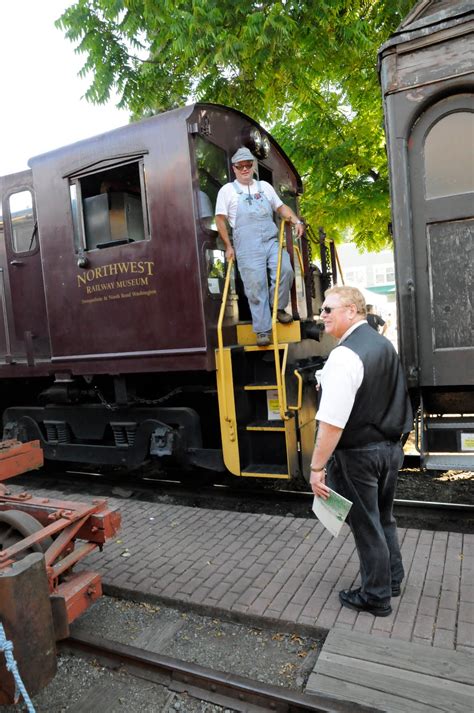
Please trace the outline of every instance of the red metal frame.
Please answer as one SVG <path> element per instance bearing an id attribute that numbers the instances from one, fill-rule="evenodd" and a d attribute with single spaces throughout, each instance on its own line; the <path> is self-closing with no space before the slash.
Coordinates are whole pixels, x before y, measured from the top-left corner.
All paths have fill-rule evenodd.
<path id="1" fill-rule="evenodd" d="M 43 466 L 43 454 L 38 440 L 27 443 L 21 443 L 15 440 L 0 441 L 0 481 L 5 480 L 16 475 L 18 475 L 30 470 L 37 469 Z"/>
<path id="2" fill-rule="evenodd" d="M 43 527 L 35 533 L 24 538 L 12 546 L 0 551 L 0 571 L 9 567 L 30 549 L 50 538 L 54 538 L 44 554 L 50 594 L 64 599 L 64 610 L 67 614 L 67 624 L 71 623 L 79 615 L 102 593 L 99 575 L 90 572 L 72 573 L 72 567 L 97 548 L 101 548 L 107 539 L 114 537 L 120 528 L 121 516 L 117 511 L 109 509 L 106 500 L 94 500 L 92 504 L 36 497 L 25 491 L 14 495 L 4 485 L 0 485 L 0 511 L 21 511 L 35 518 Z M 15 441 L 0 442 L 0 480 L 4 480 L 28 469 L 41 467 L 42 463 L 42 454 L 38 441 L 22 444 Z"/>

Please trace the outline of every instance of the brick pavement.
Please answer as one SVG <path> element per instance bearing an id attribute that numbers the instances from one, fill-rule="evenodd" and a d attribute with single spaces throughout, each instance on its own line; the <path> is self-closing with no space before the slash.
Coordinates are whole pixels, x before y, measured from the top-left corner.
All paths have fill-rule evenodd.
<path id="1" fill-rule="evenodd" d="M 351 587 L 357 581 L 358 561 L 350 531 L 346 525 L 338 538 L 333 538 L 312 516 L 306 519 L 232 512 L 109 498 L 109 504 L 122 512 L 122 530 L 116 540 L 106 544 L 104 551 L 92 554 L 84 562 L 102 573 L 104 584 L 110 591 L 131 598 L 144 598 L 231 616 L 235 619 L 262 620 L 288 628 L 292 626 L 301 630 L 343 628 L 448 649 L 474 653 L 474 535 L 409 529 L 399 531 L 407 576 L 400 597 L 392 600 L 393 613 L 385 619 L 341 608 L 338 598 L 338 590 Z M 48 490 L 49 497 L 61 497 Z"/>
<path id="2" fill-rule="evenodd" d="M 115 500 L 123 516 L 123 527 L 119 541 L 108 545 L 103 553 L 90 556 L 90 563 L 102 570 L 105 584 L 120 589 L 129 596 L 137 592 L 186 605 L 226 611 L 232 614 L 269 619 L 277 622 L 323 628 L 346 628 L 433 646 L 474 652 L 474 535 L 401 528 L 400 535 L 407 576 L 402 596 L 392 601 L 394 612 L 389 618 L 379 618 L 341 608 L 338 598 L 339 589 L 351 587 L 357 579 L 358 560 L 348 527 L 335 539 L 313 518 L 306 520 L 276 516 L 248 514 L 119 500 Z"/>

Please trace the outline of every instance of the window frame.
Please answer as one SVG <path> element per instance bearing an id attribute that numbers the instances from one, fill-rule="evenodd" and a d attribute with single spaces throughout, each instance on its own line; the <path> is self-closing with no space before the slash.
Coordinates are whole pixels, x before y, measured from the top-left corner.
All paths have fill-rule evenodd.
<path id="1" fill-rule="evenodd" d="M 117 246 L 112 244 L 101 248 L 96 247 L 88 248 L 86 242 L 86 233 L 84 217 L 84 208 L 81 181 L 90 176 L 100 174 L 132 164 L 137 164 L 140 188 L 141 209 L 145 239 L 126 244 L 130 246 L 151 240 L 151 223 L 149 215 L 149 209 L 145 173 L 145 156 L 147 152 L 141 152 L 137 154 L 125 155 L 106 159 L 78 170 L 62 177 L 68 180 L 69 192 L 69 202 L 73 227 L 73 238 L 75 254 L 79 256 L 93 252 L 107 250 L 111 248 L 123 246 L 123 242 L 117 241 Z M 76 218 L 74 214 L 71 190 L 75 186 L 76 196 Z"/>
<path id="2" fill-rule="evenodd" d="M 195 134 L 192 146 L 193 165 L 195 174 L 194 177 L 194 200 L 195 214 L 201 229 L 208 235 L 215 237 L 218 235 L 217 228 L 213 228 L 206 225 L 204 221 L 205 217 L 201 215 L 200 209 L 199 192 L 202 191 L 200 180 L 200 171 L 197 158 L 197 142 L 200 140 L 219 150 L 223 155 L 226 174 L 226 180 L 220 187 L 231 181 L 229 169 L 229 157 L 226 149 L 214 142 L 210 140 L 208 136 L 204 136 L 201 134 Z M 215 204 L 212 206 L 215 211 Z"/>
<path id="3" fill-rule="evenodd" d="M 438 176 L 434 170 L 436 167 L 436 161 L 438 157 L 434 157 L 432 151 L 436 149 L 438 144 L 433 144 L 430 142 L 437 141 L 433 134 L 438 131 L 443 122 L 449 121 L 450 117 L 461 114 L 470 115 L 474 123 L 474 109 L 467 107 L 459 107 L 453 106 L 451 109 L 435 117 L 428 127 L 423 137 L 422 144 L 423 187 L 424 197 L 426 201 L 442 199 L 474 193 L 474 183 L 470 190 L 442 192 L 439 187 L 437 191 L 432 187 Z M 428 153 L 427 150 L 427 142 L 428 144 Z"/>
<path id="4" fill-rule="evenodd" d="M 35 194 L 32 187 L 28 185 L 16 187 L 5 194 L 4 199 L 4 207 L 6 207 L 6 211 L 3 211 L 3 215 L 4 231 L 6 222 L 8 226 L 9 240 L 9 246 L 13 255 L 29 256 L 36 254 L 39 250 L 39 234 Z M 14 240 L 14 232 L 10 202 L 10 198 L 15 195 L 26 191 L 30 193 L 32 200 L 33 228 L 34 244 L 32 248 L 27 250 L 16 250 Z"/>

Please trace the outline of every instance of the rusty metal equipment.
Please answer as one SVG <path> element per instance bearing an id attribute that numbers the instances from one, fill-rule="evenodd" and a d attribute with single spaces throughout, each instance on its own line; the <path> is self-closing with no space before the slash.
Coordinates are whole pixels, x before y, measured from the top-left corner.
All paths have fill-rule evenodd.
<path id="1" fill-rule="evenodd" d="M 4 485 L 0 484 L 0 618 L 7 637 L 13 644 L 18 667 L 29 693 L 33 695 L 48 683 L 54 675 L 56 668 L 56 641 L 68 636 L 70 623 L 88 608 L 102 593 L 100 575 L 91 571 L 72 572 L 73 566 L 117 533 L 121 520 L 119 513 L 108 508 L 106 501 L 96 500 L 91 503 L 65 501 L 33 496 L 27 492 L 14 494 Z M 5 441 L 0 444 L 0 481 L 42 465 L 42 452 L 38 441 L 23 444 L 16 441 Z M 15 686 L 11 676 L 0 657 L 0 705 L 14 702 Z"/>

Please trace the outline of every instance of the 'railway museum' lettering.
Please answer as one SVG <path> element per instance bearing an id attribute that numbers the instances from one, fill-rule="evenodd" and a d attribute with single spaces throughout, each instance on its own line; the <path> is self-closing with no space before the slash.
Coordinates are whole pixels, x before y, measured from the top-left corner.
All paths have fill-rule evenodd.
<path id="1" fill-rule="evenodd" d="M 148 276 L 138 278 L 98 284 L 94 285 L 86 285 L 86 290 L 87 294 L 98 292 L 102 292 L 110 290 L 119 289 L 129 287 L 137 287 L 148 286 Z"/>
<path id="2" fill-rule="evenodd" d="M 153 275 L 154 261 L 130 261 L 128 262 L 121 262 L 113 263 L 98 267 L 89 269 L 82 274 L 77 274 L 77 287 L 87 286 L 87 284 L 103 278 L 127 274 L 132 274 L 143 275 L 145 278 L 136 278 L 133 280 L 126 280 L 115 283 L 107 283 L 104 285 L 96 286 L 100 290 L 105 289 L 112 289 L 115 287 L 125 287 L 146 285 L 148 282 L 140 282 L 135 280 L 140 279 L 146 279 Z M 89 284 L 87 291 L 94 291 Z M 110 285 L 114 287 L 106 287 Z"/>

